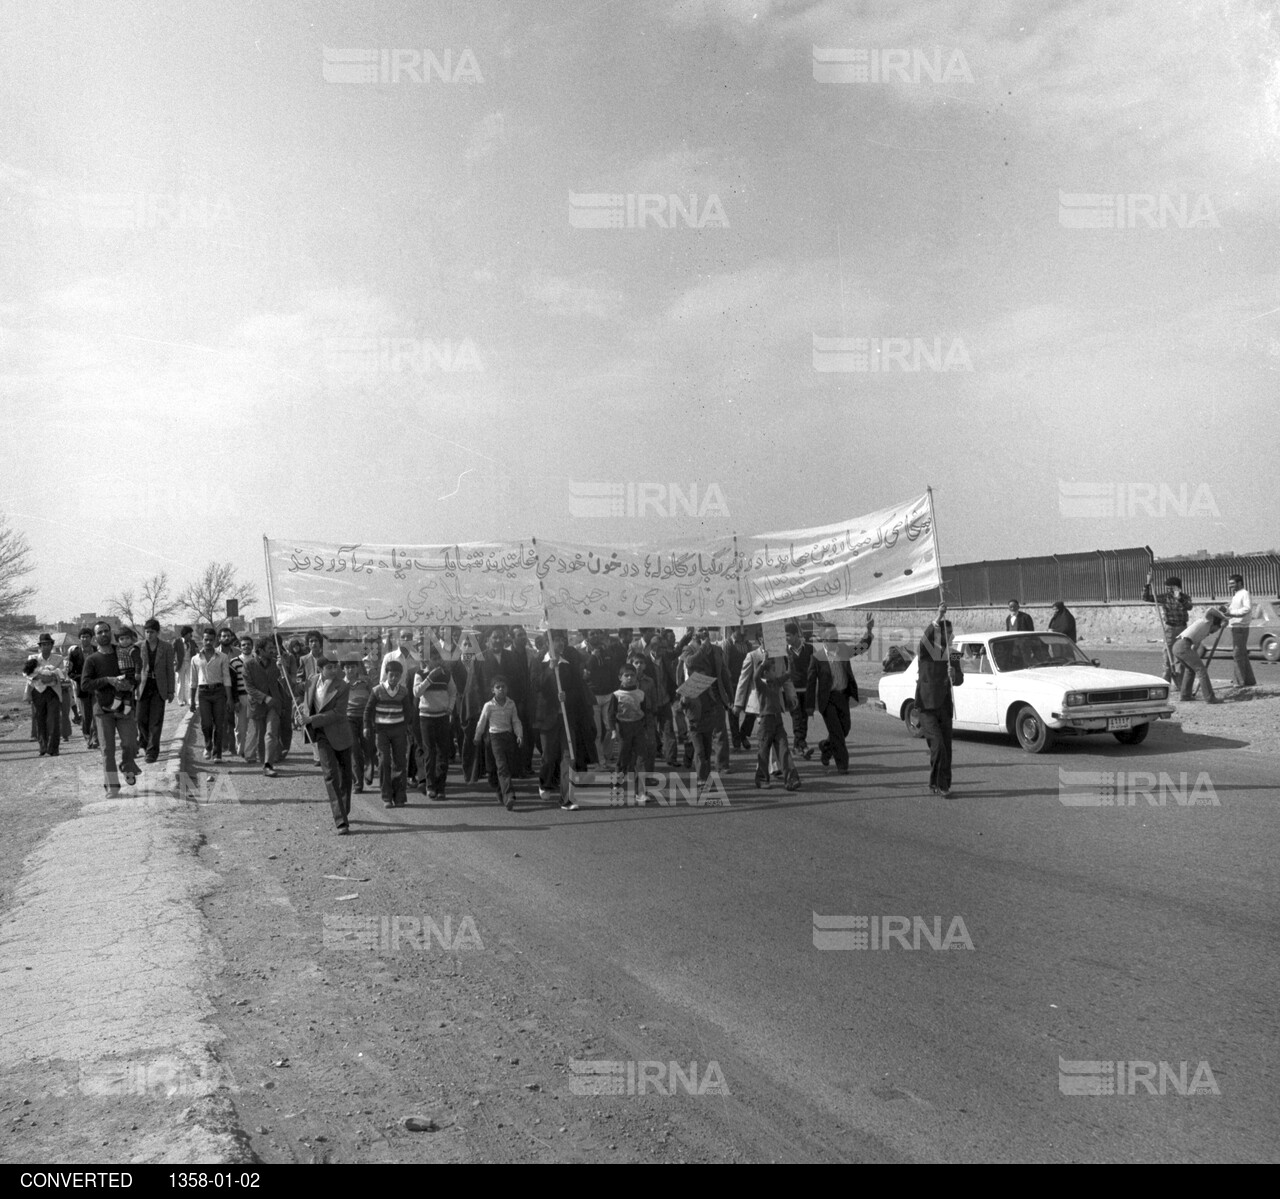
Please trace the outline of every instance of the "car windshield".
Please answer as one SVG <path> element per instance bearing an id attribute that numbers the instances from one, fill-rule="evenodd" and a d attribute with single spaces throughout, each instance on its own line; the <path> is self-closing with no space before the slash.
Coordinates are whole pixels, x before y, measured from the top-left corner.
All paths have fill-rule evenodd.
<path id="1" fill-rule="evenodd" d="M 1000 672 L 1010 672 L 1033 668 L 1069 665 L 1090 665 L 1091 661 L 1069 638 L 1060 634 L 1047 633 L 994 639 L 990 643 L 990 653 L 996 667 Z"/>

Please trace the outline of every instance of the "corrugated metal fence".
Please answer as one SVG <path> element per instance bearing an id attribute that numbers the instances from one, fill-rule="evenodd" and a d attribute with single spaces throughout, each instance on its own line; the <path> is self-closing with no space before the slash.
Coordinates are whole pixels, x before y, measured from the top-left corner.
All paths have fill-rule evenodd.
<path id="1" fill-rule="evenodd" d="M 1253 599 L 1274 599 L 1280 591 L 1280 555 L 1268 554 L 1238 557 L 1218 556 L 1209 558 L 1157 559 L 1154 565 L 1156 586 L 1162 585 L 1165 578 L 1175 576 L 1181 578 L 1184 590 L 1194 598 L 1205 600 L 1228 599 L 1232 593 L 1227 580 L 1231 574 L 1241 574 Z"/>
<path id="2" fill-rule="evenodd" d="M 1210 599 L 1228 597 L 1227 577 L 1240 572 L 1254 597 L 1275 596 L 1280 588 L 1280 555 L 1183 559 L 1154 559 L 1149 546 L 1121 549 L 968 563 L 942 567 L 946 601 L 953 606 L 1004 606 L 1012 598 L 1023 604 L 1047 604 L 1059 599 L 1067 602 L 1120 603 L 1140 601 L 1148 569 L 1153 570 L 1157 589 L 1170 574 L 1182 577 L 1184 589 L 1195 598 Z M 879 608 L 932 608 L 939 602 L 937 588 L 871 606 Z"/>

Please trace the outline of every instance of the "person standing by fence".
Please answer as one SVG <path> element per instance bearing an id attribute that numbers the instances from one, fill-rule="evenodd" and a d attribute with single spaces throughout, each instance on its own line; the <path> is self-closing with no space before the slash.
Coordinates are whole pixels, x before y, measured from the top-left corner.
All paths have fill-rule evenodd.
<path id="1" fill-rule="evenodd" d="M 1164 678 L 1172 684 L 1178 683 L 1183 673 L 1182 669 L 1173 653 L 1174 644 L 1182 635 L 1188 624 L 1190 612 L 1194 606 L 1190 598 L 1182 589 L 1182 579 L 1177 576 L 1170 576 L 1165 581 L 1166 591 L 1156 595 L 1152 592 L 1152 573 L 1148 571 L 1142 597 L 1144 601 L 1156 603 L 1160 610 L 1163 633 L 1167 649 Z"/>
<path id="2" fill-rule="evenodd" d="M 1253 603 L 1250 593 L 1244 586 L 1243 576 L 1234 573 L 1228 581 L 1233 593 L 1227 608 L 1233 649 L 1234 671 L 1234 681 L 1237 687 L 1251 687 L 1256 685 L 1256 680 L 1249 657 L 1248 641 L 1253 608 Z"/>

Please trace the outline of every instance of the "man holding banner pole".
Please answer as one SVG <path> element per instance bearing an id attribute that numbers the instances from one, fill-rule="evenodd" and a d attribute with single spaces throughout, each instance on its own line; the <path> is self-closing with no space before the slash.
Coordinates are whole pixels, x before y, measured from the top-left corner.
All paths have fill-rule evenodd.
<path id="1" fill-rule="evenodd" d="M 815 712 L 822 717 L 828 736 L 819 745 L 821 761 L 824 768 L 834 759 L 837 773 L 847 774 L 849 766 L 847 739 L 851 729 L 850 708 L 860 702 L 851 660 L 868 649 L 873 638 L 874 617 L 868 613 L 865 633 L 857 643 L 847 646 L 840 644 L 836 627 L 830 624 L 823 630 L 822 641 L 815 646 L 809 668 L 806 692 L 806 716 L 812 716 Z"/>

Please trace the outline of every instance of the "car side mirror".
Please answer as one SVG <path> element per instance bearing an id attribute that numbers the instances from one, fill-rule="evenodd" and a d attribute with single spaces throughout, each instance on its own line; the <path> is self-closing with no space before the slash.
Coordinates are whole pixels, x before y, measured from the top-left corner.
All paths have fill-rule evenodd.
<path id="1" fill-rule="evenodd" d="M 1096 667 L 1100 666 L 1100 661 L 1097 659 L 1090 659 L 1090 663 Z"/>

